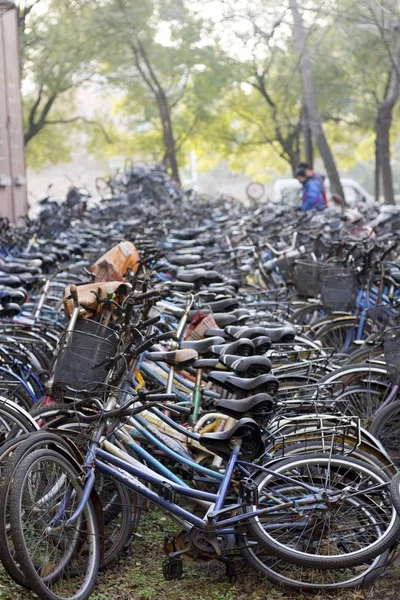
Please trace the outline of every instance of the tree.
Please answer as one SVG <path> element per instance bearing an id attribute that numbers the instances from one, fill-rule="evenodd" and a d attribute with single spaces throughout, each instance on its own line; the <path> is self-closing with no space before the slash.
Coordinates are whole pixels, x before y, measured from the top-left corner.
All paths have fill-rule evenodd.
<path id="1" fill-rule="evenodd" d="M 85 13 L 88 9 L 83 2 L 60 0 L 53 0 L 46 6 L 39 0 L 32 0 L 31 4 L 24 3 L 20 5 L 19 14 L 21 41 L 22 72 L 24 83 L 25 146 L 46 127 L 54 125 L 67 125 L 81 121 L 90 122 L 83 116 L 78 115 L 74 112 L 73 93 L 92 78 L 95 72 L 91 63 L 93 48 L 88 45 L 86 36 Z M 43 18 L 43 9 L 46 9 L 46 19 Z"/>
<path id="2" fill-rule="evenodd" d="M 225 60 L 215 40 L 212 45 L 205 35 L 205 26 L 202 20 L 190 13 L 183 0 L 150 0 L 146 2 L 139 0 L 112 0 L 97 5 L 93 15 L 95 31 L 101 31 L 101 39 L 97 38 L 98 62 L 100 72 L 106 77 L 108 83 L 120 92 L 124 92 L 124 104 L 135 108 L 136 114 L 131 114 L 130 125 L 137 132 L 137 126 L 147 130 L 158 124 L 162 137 L 162 153 L 160 158 L 168 166 L 175 180 L 180 180 L 178 154 L 182 145 L 202 119 L 206 118 L 216 98 L 212 95 L 217 89 L 215 78 L 220 77 L 220 87 L 224 86 L 223 64 Z M 207 80 L 209 89 L 200 89 L 197 82 Z M 177 135 L 180 122 L 185 122 L 185 131 Z"/>
<path id="3" fill-rule="evenodd" d="M 353 89 L 351 104 L 360 124 L 367 136 L 374 131 L 375 161 L 375 197 L 378 202 L 382 190 L 386 203 L 394 203 L 393 177 L 391 163 L 391 137 L 395 132 L 393 117 L 400 91 L 399 81 L 400 65 L 400 15 L 397 3 L 391 0 L 385 0 L 381 3 L 374 0 L 367 0 L 361 5 L 353 0 L 338 0 L 335 17 L 338 31 L 342 33 L 342 60 L 347 66 L 347 75 Z"/>
<path id="4" fill-rule="evenodd" d="M 311 60 L 308 49 L 304 23 L 302 16 L 299 10 L 297 0 L 289 0 L 289 4 L 293 19 L 293 41 L 299 57 L 299 65 L 302 79 L 303 89 L 303 97 L 307 112 L 309 124 L 329 178 L 332 191 L 339 194 L 344 198 L 344 195 L 339 175 L 334 158 L 324 132 L 322 121 L 317 99 L 317 92 L 314 79 Z"/>

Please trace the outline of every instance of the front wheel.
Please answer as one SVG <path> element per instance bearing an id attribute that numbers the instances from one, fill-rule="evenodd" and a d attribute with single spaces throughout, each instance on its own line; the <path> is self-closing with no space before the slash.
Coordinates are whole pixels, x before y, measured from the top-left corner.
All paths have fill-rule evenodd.
<path id="1" fill-rule="evenodd" d="M 248 522 L 249 536 L 274 555 L 299 566 L 319 569 L 346 568 L 358 565 L 373 559 L 387 550 L 396 540 L 400 532 L 400 521 L 394 508 L 388 488 L 390 478 L 372 465 L 341 455 L 314 454 L 286 459 L 272 466 L 268 473 L 261 473 L 256 479 L 259 500 L 256 506 L 245 506 L 246 513 L 262 511 Z"/>
<path id="2" fill-rule="evenodd" d="M 33 591 L 43 600 L 88 600 L 97 579 L 100 557 L 100 543 L 98 525 L 94 507 L 90 499 L 86 503 L 82 514 L 70 525 L 67 520 L 74 514 L 83 494 L 77 469 L 61 453 L 48 449 L 39 449 L 26 456 L 16 467 L 10 487 L 10 523 L 16 558 Z"/>

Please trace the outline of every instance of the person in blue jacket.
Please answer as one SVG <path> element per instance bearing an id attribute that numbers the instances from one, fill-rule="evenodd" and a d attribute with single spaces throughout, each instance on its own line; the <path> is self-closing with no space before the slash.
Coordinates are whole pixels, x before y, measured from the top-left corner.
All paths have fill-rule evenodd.
<path id="1" fill-rule="evenodd" d="M 296 173 L 296 177 L 303 187 L 302 205 L 297 209 L 301 211 L 315 210 L 322 211 L 325 207 L 325 203 L 322 186 L 319 180 L 315 177 L 307 177 L 305 169 L 298 169 Z"/>

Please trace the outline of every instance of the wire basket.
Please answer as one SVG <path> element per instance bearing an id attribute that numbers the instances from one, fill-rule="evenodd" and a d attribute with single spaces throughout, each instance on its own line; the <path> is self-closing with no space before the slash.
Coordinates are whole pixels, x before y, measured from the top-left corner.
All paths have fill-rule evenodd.
<path id="1" fill-rule="evenodd" d="M 384 337 L 384 354 L 388 376 L 391 382 L 396 385 L 400 384 L 400 327 L 395 327 L 385 332 Z"/>
<path id="2" fill-rule="evenodd" d="M 115 331 L 95 321 L 84 319 L 78 319 L 72 332 L 65 332 L 61 337 L 59 349 L 53 368 L 53 392 L 65 386 L 73 390 L 79 390 L 85 388 L 95 389 L 102 385 L 106 380 L 110 370 L 110 365 L 108 361 L 116 356 L 120 340 Z"/>
<path id="3" fill-rule="evenodd" d="M 293 281 L 299 296 L 308 297 L 315 297 L 318 295 L 319 287 L 319 277 L 324 265 L 323 263 L 314 261 L 298 260 L 295 264 L 293 272 Z"/>
<path id="4" fill-rule="evenodd" d="M 399 323 L 399 313 L 397 309 L 392 306 L 386 305 L 379 305 L 366 311 L 366 316 L 374 322 L 377 327 L 379 332 L 381 332 L 388 328 L 396 327 Z"/>
<path id="5" fill-rule="evenodd" d="M 320 292 L 324 309 L 329 312 L 350 312 L 354 310 L 357 292 L 357 283 L 355 275 L 350 270 L 343 267 L 324 267 L 320 274 L 319 279 Z"/>

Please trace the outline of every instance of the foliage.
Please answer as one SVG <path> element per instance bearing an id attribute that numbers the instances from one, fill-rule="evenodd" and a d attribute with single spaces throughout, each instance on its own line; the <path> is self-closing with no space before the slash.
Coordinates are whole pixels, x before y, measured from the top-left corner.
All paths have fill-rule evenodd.
<path id="1" fill-rule="evenodd" d="M 160 110 L 160 99 L 149 84 L 149 77 L 154 74 L 169 112 L 174 147 L 179 164 L 183 166 L 193 148 L 197 152 L 199 168 L 209 169 L 225 158 L 232 168 L 265 180 L 272 174 L 289 172 L 303 155 L 303 103 L 297 55 L 293 50 L 288 2 L 277 3 L 272 0 L 215 0 L 211 3 L 187 0 L 21 0 L 20 15 L 26 132 L 33 134 L 28 140 L 28 163 L 38 166 L 67 159 L 76 137 L 87 140 L 88 151 L 104 157 L 127 155 L 150 160 L 161 160 L 166 157 L 165 117 Z M 299 1 L 307 28 L 307 43 L 312 60 L 320 110 L 329 142 L 333 146 L 339 167 L 349 169 L 359 160 L 372 160 L 374 155 L 374 132 L 377 109 L 387 87 L 395 35 L 393 25 L 399 13 L 397 0 L 382 0 L 383 4 L 370 0 L 360 3 L 354 0 Z M 90 89 L 89 97 L 96 96 L 95 107 L 86 106 L 81 93 L 88 80 L 96 82 Z M 391 131 L 392 140 L 398 137 L 400 109 L 397 105 Z"/>

